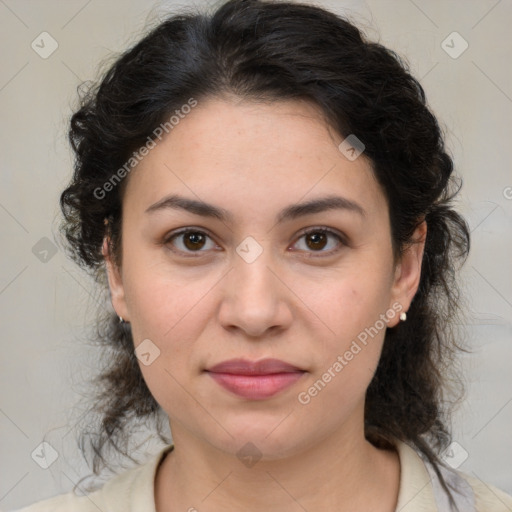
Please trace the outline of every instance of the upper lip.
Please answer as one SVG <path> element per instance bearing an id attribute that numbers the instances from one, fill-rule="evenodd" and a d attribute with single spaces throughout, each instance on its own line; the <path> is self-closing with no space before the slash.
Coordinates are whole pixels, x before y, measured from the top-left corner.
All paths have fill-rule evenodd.
<path id="1" fill-rule="evenodd" d="M 206 371 L 217 373 L 223 373 L 243 375 L 264 375 L 289 372 L 300 372 L 305 371 L 300 368 L 280 360 L 276 359 L 268 358 L 256 361 L 252 361 L 245 359 L 238 358 L 224 361 L 206 369 Z"/>

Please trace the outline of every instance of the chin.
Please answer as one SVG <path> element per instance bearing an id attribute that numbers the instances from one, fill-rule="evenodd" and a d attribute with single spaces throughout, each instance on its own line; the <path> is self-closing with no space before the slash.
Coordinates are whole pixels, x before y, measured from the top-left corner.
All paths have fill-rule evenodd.
<path id="1" fill-rule="evenodd" d="M 283 459 L 291 456 L 297 453 L 300 448 L 301 442 L 293 438 L 292 433 L 289 428 L 275 428 L 280 421 L 267 425 L 260 425 L 259 427 L 252 425 L 244 425 L 240 424 L 235 428 L 229 425 L 224 426 L 233 437 L 227 435 L 221 440 L 209 439 L 209 442 L 218 449 L 226 453 L 237 457 L 243 464 L 246 459 L 248 465 L 257 461 L 271 461 Z M 293 434 L 298 434 L 294 428 Z"/>

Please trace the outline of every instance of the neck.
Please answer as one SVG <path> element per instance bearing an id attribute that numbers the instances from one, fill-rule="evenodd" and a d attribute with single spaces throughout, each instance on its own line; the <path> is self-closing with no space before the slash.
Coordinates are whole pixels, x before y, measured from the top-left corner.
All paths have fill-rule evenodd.
<path id="1" fill-rule="evenodd" d="M 156 512 L 171 512 L 196 509 L 202 512 L 232 512 L 241 510 L 275 512 L 285 510 L 335 510 L 339 512 L 358 510 L 371 510 L 377 512 L 394 512 L 397 502 L 400 474 L 399 458 L 396 452 L 378 449 L 366 440 L 363 435 L 355 436 L 353 432 L 347 432 L 315 441 L 312 445 L 301 448 L 288 457 L 271 460 L 261 459 L 253 465 L 243 464 L 237 456 L 218 449 L 176 426 L 172 427 L 174 447 L 161 464 L 155 480 Z"/>

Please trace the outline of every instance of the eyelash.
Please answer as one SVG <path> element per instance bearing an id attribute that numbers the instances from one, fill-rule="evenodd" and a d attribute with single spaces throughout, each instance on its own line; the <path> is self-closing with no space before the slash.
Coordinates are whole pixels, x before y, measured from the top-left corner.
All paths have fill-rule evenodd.
<path id="1" fill-rule="evenodd" d="M 312 234 L 321 233 L 335 237 L 342 246 L 348 245 L 340 234 L 328 228 L 320 227 L 322 228 L 312 228 L 300 234 L 299 238 L 297 240 Z M 185 234 L 191 233 L 204 235 L 211 239 L 210 235 L 204 231 L 200 229 L 186 228 L 168 235 L 163 242 L 164 246 L 170 244 L 173 239 Z M 341 247 L 328 251 L 313 251 L 306 257 L 321 257 L 330 256 L 340 251 L 342 247 Z M 199 257 L 201 253 L 208 252 L 203 250 L 193 251 L 184 251 L 170 248 L 170 250 L 181 255 L 186 254 L 186 257 Z M 324 255 L 321 256 L 317 256 L 316 252 Z M 197 252 L 197 256 L 193 254 Z"/>

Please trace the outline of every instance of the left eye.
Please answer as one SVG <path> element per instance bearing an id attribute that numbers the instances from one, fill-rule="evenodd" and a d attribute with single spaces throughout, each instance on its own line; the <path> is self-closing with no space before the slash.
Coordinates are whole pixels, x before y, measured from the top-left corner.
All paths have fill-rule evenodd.
<path id="1" fill-rule="evenodd" d="M 316 228 L 303 233 L 299 239 L 300 240 L 304 238 L 305 240 L 306 247 L 310 249 L 314 249 L 313 252 L 333 253 L 340 249 L 334 245 L 334 249 L 325 251 L 321 249 L 323 249 L 328 245 L 328 241 L 329 237 L 335 238 L 338 242 L 338 246 L 344 244 L 342 237 L 333 231 L 323 228 Z"/>
<path id="2" fill-rule="evenodd" d="M 304 239 L 306 249 L 298 249 L 308 251 L 308 249 L 314 252 L 333 253 L 340 249 L 335 246 L 344 245 L 344 241 L 341 236 L 331 230 L 323 228 L 316 228 L 303 233 L 298 240 Z M 174 239 L 181 240 L 181 247 L 177 247 L 177 252 L 192 253 L 205 252 L 204 248 L 208 249 L 207 239 L 211 241 L 210 249 L 214 248 L 215 245 L 208 234 L 202 231 L 188 229 L 177 233 L 173 234 L 166 239 L 164 243 L 167 244 L 171 243 L 175 248 Z M 328 250 L 324 250 L 329 244 L 329 238 L 335 238 L 339 243 L 334 245 L 334 249 Z"/>

